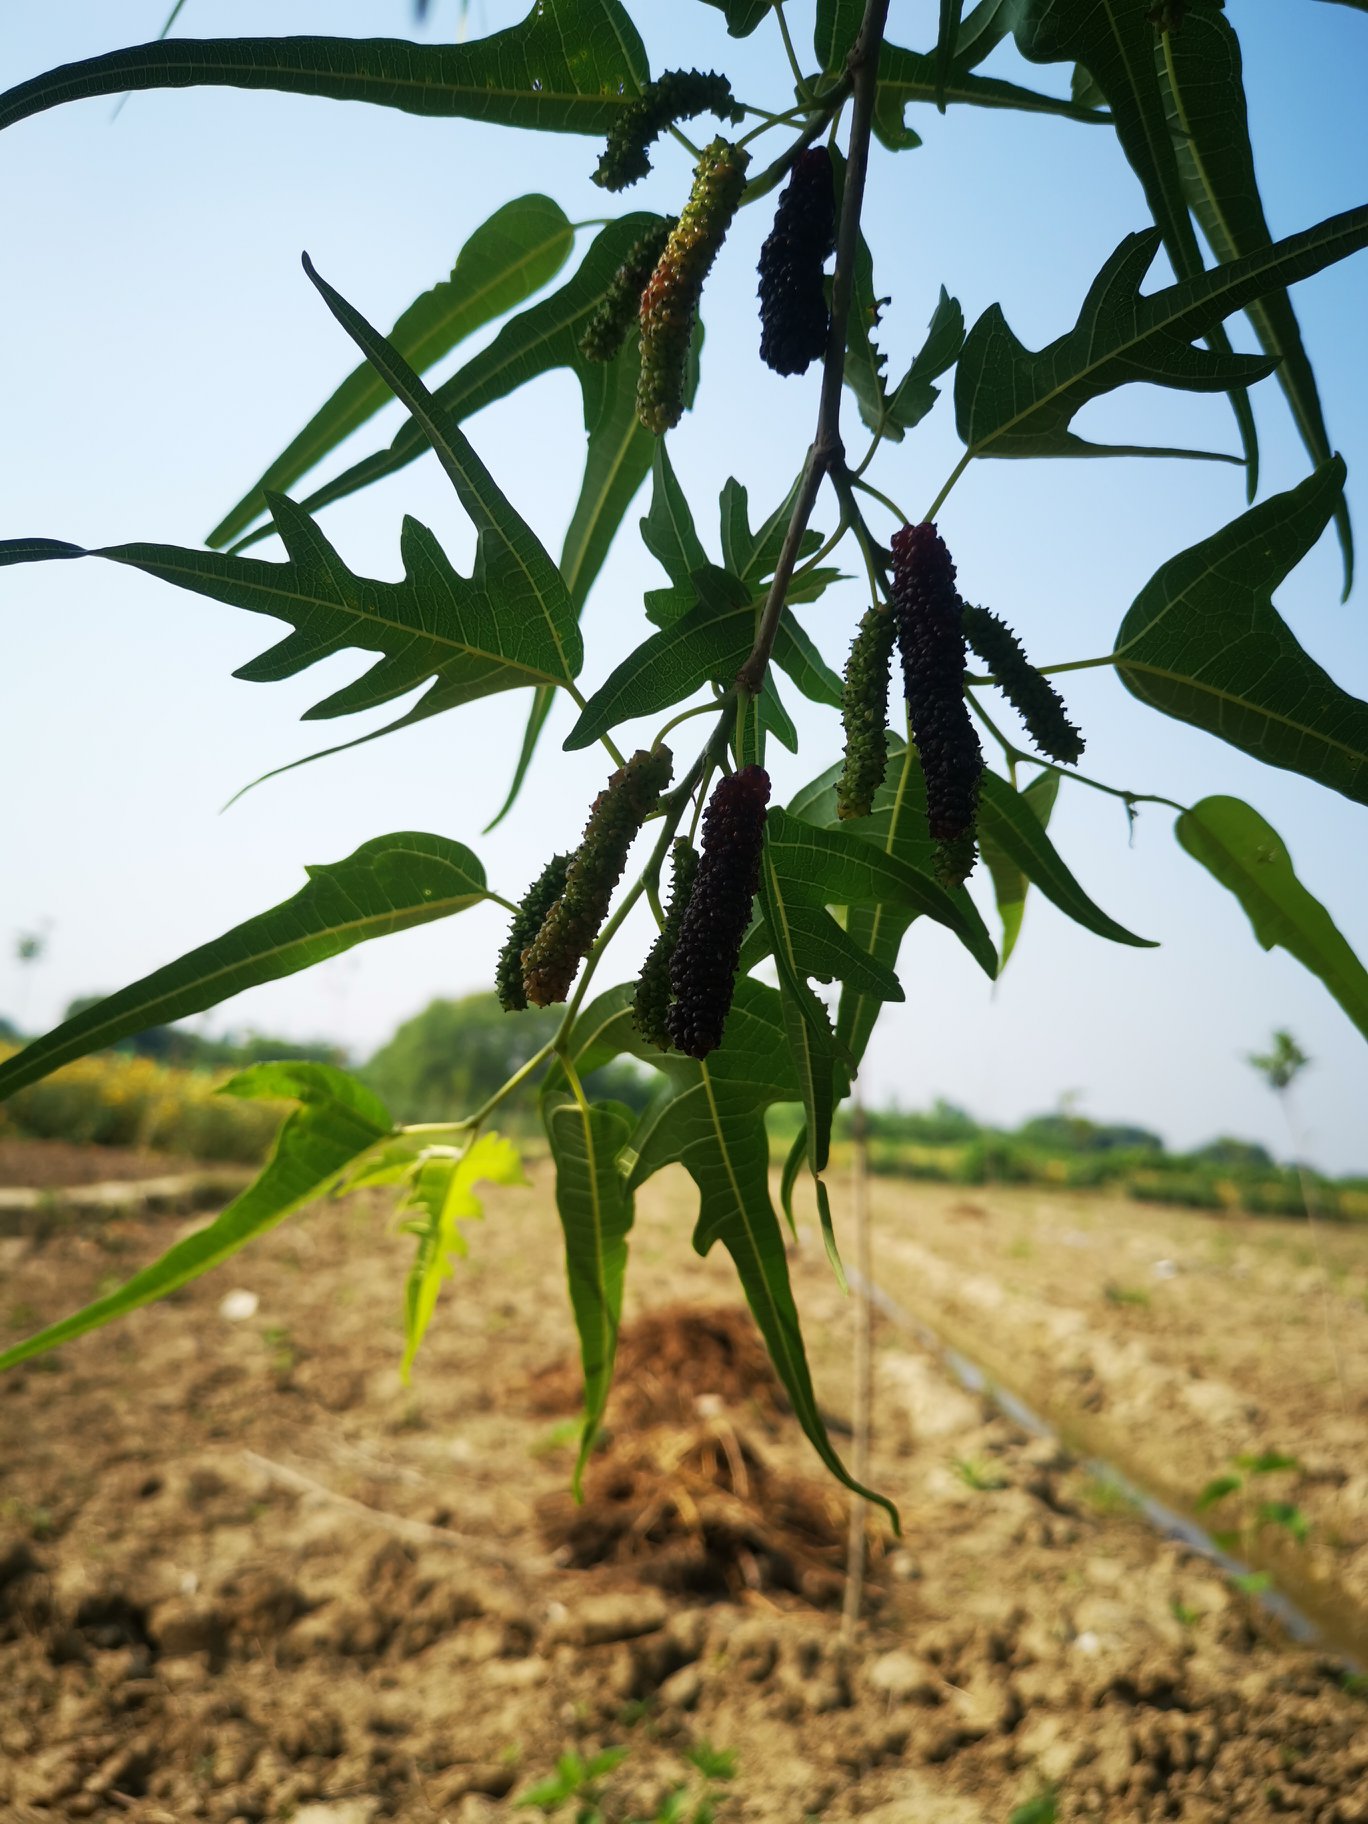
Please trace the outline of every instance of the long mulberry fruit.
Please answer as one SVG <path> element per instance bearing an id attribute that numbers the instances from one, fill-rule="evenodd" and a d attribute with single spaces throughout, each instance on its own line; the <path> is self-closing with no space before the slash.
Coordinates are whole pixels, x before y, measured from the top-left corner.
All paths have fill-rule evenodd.
<path id="1" fill-rule="evenodd" d="M 637 397 L 638 417 L 645 428 L 659 435 L 677 424 L 683 412 L 686 367 L 695 314 L 702 287 L 741 199 L 750 154 L 720 137 L 703 151 L 696 169 L 691 193 L 641 298 L 641 365 Z"/>
<path id="2" fill-rule="evenodd" d="M 620 351 L 639 318 L 642 294 L 676 224 L 676 218 L 659 218 L 634 243 L 603 294 L 579 341 L 579 348 L 588 361 L 610 362 Z"/>
<path id="3" fill-rule="evenodd" d="M 963 879 L 972 865 L 972 845 L 982 769 L 982 755 L 964 695 L 965 660 L 961 602 L 955 586 L 955 566 L 933 523 L 902 527 L 892 538 L 893 570 L 891 601 L 903 669 L 905 698 L 925 780 L 930 833 L 940 846 L 939 871 L 946 877 Z"/>
<path id="4" fill-rule="evenodd" d="M 508 936 L 500 952 L 496 969 L 496 994 L 505 1011 L 521 1011 L 529 1005 L 522 978 L 522 955 L 541 930 L 547 914 L 563 892 L 572 857 L 568 854 L 558 854 L 553 857 L 527 891 L 515 912 Z"/>
<path id="5" fill-rule="evenodd" d="M 670 1002 L 670 967 L 697 872 L 698 855 L 686 838 L 679 838 L 673 843 L 671 892 L 664 927 L 657 937 L 644 963 L 634 996 L 633 1011 L 634 1022 L 640 1034 L 659 1049 L 670 1049 L 668 1014 Z"/>
<path id="6" fill-rule="evenodd" d="M 776 210 L 773 226 L 762 247 L 758 266 L 761 330 L 760 357 L 773 370 L 783 375 L 800 374 L 825 352 L 831 314 L 823 286 L 823 265 L 835 248 L 835 209 L 832 164 L 826 147 L 816 147 L 799 154 Z"/>
<path id="7" fill-rule="evenodd" d="M 1069 721 L 1064 703 L 1048 679 L 1031 664 L 1014 632 L 1000 617 L 983 607 L 963 605 L 963 628 L 968 645 L 990 669 L 996 683 L 1018 712 L 1034 744 L 1051 759 L 1064 764 L 1076 764 L 1086 745 L 1079 730 Z"/>
<path id="8" fill-rule="evenodd" d="M 571 860 L 561 894 L 549 910 L 539 930 L 522 955 L 523 987 L 527 1000 L 541 1006 L 564 1000 L 581 962 L 606 918 L 613 891 L 621 876 L 631 843 L 672 776 L 672 756 L 666 747 L 639 751 L 616 771 L 593 804 L 580 847 Z"/>
<path id="9" fill-rule="evenodd" d="M 704 813 L 701 857 L 670 964 L 670 986 L 674 997 L 667 1014 L 669 1039 L 678 1050 L 700 1060 L 720 1045 L 733 997 L 740 952 L 758 886 L 770 781 L 764 768 L 752 764 L 719 781 Z"/>
<path id="10" fill-rule="evenodd" d="M 843 819 L 869 816 L 875 794 L 884 778 L 887 764 L 887 732 L 890 665 L 896 630 L 892 614 L 871 608 L 863 615 L 847 658 L 842 701 L 842 716 L 845 738 L 845 765 L 837 787 L 837 811 Z"/>
<path id="11" fill-rule="evenodd" d="M 639 97 L 625 105 L 612 128 L 593 180 L 610 191 L 620 191 L 650 173 L 649 147 L 669 126 L 707 111 L 734 124 L 744 118 L 744 110 L 734 99 L 728 78 L 717 73 L 694 70 L 664 71 L 658 79 L 646 82 Z"/>

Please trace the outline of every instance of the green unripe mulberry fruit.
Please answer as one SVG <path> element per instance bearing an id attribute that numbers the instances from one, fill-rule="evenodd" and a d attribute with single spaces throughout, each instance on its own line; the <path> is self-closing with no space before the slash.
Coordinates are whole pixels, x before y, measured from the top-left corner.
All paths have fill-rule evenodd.
<path id="1" fill-rule="evenodd" d="M 677 1050 L 699 1060 L 721 1045 L 726 1020 L 731 1007 L 742 944 L 758 887 L 770 782 L 765 769 L 752 764 L 719 781 L 703 816 L 702 853 L 670 964 L 670 986 L 674 997 L 667 1014 L 669 1038 Z"/>
<path id="2" fill-rule="evenodd" d="M 563 892 L 572 857 L 568 854 L 559 854 L 553 857 L 527 891 L 517 909 L 496 966 L 496 994 L 505 1011 L 521 1011 L 528 1005 L 522 977 L 522 956 L 541 929 L 547 914 Z"/>
<path id="3" fill-rule="evenodd" d="M 729 80 L 720 74 L 695 70 L 664 71 L 658 79 L 646 82 L 639 97 L 624 105 L 612 128 L 593 180 L 603 188 L 620 191 L 647 175 L 651 169 L 649 147 L 669 126 L 707 111 L 734 124 L 744 118 L 744 109 L 734 101 Z"/>
<path id="4" fill-rule="evenodd" d="M 660 218 L 638 238 L 619 267 L 589 321 L 579 341 L 579 348 L 587 360 L 607 363 L 615 358 L 638 322 L 642 295 L 676 222 L 676 218 Z"/>
<path id="5" fill-rule="evenodd" d="M 867 817 L 887 766 L 887 731 L 890 664 L 897 629 L 891 614 L 872 608 L 863 615 L 848 656 L 842 698 L 842 718 L 845 736 L 845 765 L 837 787 L 837 811 L 843 819 Z"/>
<path id="6" fill-rule="evenodd" d="M 641 366 L 637 398 L 638 417 L 645 428 L 659 435 L 677 425 L 684 408 L 686 363 L 701 289 L 741 199 L 750 155 L 720 137 L 704 150 L 697 166 L 691 193 L 641 298 Z"/>
<path id="7" fill-rule="evenodd" d="M 657 937 L 644 963 L 634 996 L 633 1011 L 634 1022 L 640 1034 L 659 1049 L 669 1049 L 668 1013 L 670 1002 L 670 968 L 697 871 L 698 855 L 686 839 L 680 838 L 673 843 L 671 892 L 664 927 Z"/>
<path id="8" fill-rule="evenodd" d="M 1031 664 L 1013 630 L 999 617 L 986 609 L 965 604 L 963 610 L 964 634 L 969 645 L 992 673 L 995 682 L 1017 711 L 1036 746 L 1051 759 L 1064 764 L 1076 764 L 1085 747 L 1080 731 L 1069 721 L 1063 701 L 1048 679 Z"/>
<path id="9" fill-rule="evenodd" d="M 565 1000 L 580 964 L 605 921 L 613 892 L 621 876 L 632 841 L 672 775 L 672 756 L 666 747 L 650 751 L 640 750 L 614 773 L 593 804 L 580 847 L 570 862 L 562 892 L 550 909 L 538 933 L 523 954 L 523 986 L 527 1001 L 542 1006 Z"/>

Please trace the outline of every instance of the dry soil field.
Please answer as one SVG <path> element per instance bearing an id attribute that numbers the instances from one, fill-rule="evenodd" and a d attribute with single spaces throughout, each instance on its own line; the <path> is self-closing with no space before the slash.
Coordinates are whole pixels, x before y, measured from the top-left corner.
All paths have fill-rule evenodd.
<path id="1" fill-rule="evenodd" d="M 1328 1232 L 1319 1258 L 1303 1224 L 1237 1225 L 1086 1198 L 873 1185 L 876 1275 L 891 1310 L 876 1321 L 874 1478 L 902 1507 L 902 1542 L 873 1529 L 867 1616 L 852 1640 L 839 1627 L 845 1510 L 775 1395 L 722 1259 L 691 1254 L 688 1181 L 663 1176 L 641 1198 L 614 1422 L 580 1510 L 567 1498 L 576 1358 L 545 1174 L 529 1190 L 494 1192 L 406 1390 L 399 1379 L 399 1301 L 409 1246 L 378 1199 L 323 1206 L 164 1305 L 14 1373 L 0 1387 L 0 1818 L 26 1824 L 59 1818 L 453 1824 L 542 1814 L 516 1806 L 567 1755 L 627 1750 L 597 1781 L 605 1820 L 693 1819 L 706 1792 L 724 1821 L 999 1824 L 1048 1791 L 1058 1819 L 1368 1820 L 1368 1705 L 1337 1651 L 1364 1637 L 1368 1603 L 1368 1234 Z M 909 1324 L 927 1322 L 1052 1417 L 1083 1452 L 1101 1451 L 1180 1505 L 1240 1456 L 1278 1449 L 1301 1466 L 1258 1479 L 1208 1515 L 1331 1626 L 1331 1644 L 1296 1644 L 1247 1592 L 1186 1546 L 1164 1538 L 1086 1464 L 964 1389 Z M 0 1320 L 12 1335 L 75 1305 L 163 1248 L 180 1222 L 120 1220 L 0 1241 Z M 852 1309 L 811 1240 L 792 1261 L 817 1378 L 839 1444 L 850 1409 Z M 1256 1515 L 1271 1500 L 1295 1509 L 1309 1528 L 1304 1544 Z M 222 1314 L 232 1290 L 258 1295 L 250 1318 Z"/>

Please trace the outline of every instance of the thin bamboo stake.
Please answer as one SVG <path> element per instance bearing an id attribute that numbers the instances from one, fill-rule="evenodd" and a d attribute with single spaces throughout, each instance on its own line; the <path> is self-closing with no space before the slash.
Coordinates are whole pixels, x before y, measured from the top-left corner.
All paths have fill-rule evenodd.
<path id="1" fill-rule="evenodd" d="M 872 1311 L 870 1302 L 873 1274 L 869 1213 L 867 1123 L 858 1087 L 852 1095 L 852 1207 L 857 1273 L 853 1295 L 855 1300 L 852 1474 L 858 1482 L 868 1485 L 872 1412 Z M 843 1601 L 842 1636 L 852 1638 L 860 1617 L 865 1579 L 867 1516 L 868 1504 L 863 1496 L 852 1494 L 849 1521 L 846 1579 Z"/>

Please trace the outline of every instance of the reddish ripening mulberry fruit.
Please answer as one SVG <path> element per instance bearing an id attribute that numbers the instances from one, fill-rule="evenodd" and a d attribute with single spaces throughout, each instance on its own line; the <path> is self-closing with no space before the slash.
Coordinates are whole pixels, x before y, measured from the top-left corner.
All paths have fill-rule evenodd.
<path id="1" fill-rule="evenodd" d="M 700 1060 L 720 1045 L 733 996 L 740 951 L 758 886 L 770 781 L 764 768 L 752 764 L 719 781 L 703 815 L 702 852 L 670 965 L 670 987 L 674 997 L 667 1016 L 669 1039 L 678 1050 Z"/>
<path id="2" fill-rule="evenodd" d="M 823 285 L 823 265 L 835 248 L 835 208 L 832 164 L 826 147 L 816 147 L 799 154 L 777 208 L 773 226 L 762 247 L 758 265 L 761 330 L 760 358 L 773 370 L 783 375 L 800 374 L 824 354 L 831 317 Z"/>
<path id="3" fill-rule="evenodd" d="M 660 747 L 649 752 L 641 749 L 615 773 L 593 804 L 581 844 L 570 862 L 563 889 L 522 957 L 524 991 L 528 1001 L 541 1006 L 564 1000 L 581 962 L 591 946 L 607 914 L 613 891 L 621 876 L 632 841 L 670 780 L 673 760 L 668 749 Z"/>
<path id="4" fill-rule="evenodd" d="M 744 109 L 734 100 L 728 78 L 716 73 L 693 70 L 664 71 L 658 79 L 646 83 L 640 96 L 623 107 L 608 136 L 607 144 L 594 176 L 594 182 L 609 190 L 619 192 L 650 172 L 649 148 L 663 131 L 678 122 L 708 111 L 734 124 L 744 118 Z"/>
<path id="5" fill-rule="evenodd" d="M 579 341 L 579 348 L 587 360 L 608 363 L 618 354 L 638 321 L 642 294 L 676 225 L 676 218 L 659 218 L 633 244 L 600 300 Z"/>
<path id="6" fill-rule="evenodd" d="M 638 417 L 645 428 L 659 435 L 677 424 L 683 412 L 686 366 L 696 310 L 702 287 L 741 199 L 750 155 L 720 137 L 703 151 L 696 169 L 691 194 L 641 298 L 641 366 L 637 397 Z"/>
<path id="7" fill-rule="evenodd" d="M 896 630 L 892 614 L 872 608 L 863 615 L 848 655 L 842 698 L 842 716 L 845 738 L 845 765 L 837 787 L 837 811 L 843 819 L 869 816 L 875 794 L 884 778 L 887 762 L 887 731 L 890 666 Z"/>
<path id="8" fill-rule="evenodd" d="M 1036 746 L 1051 759 L 1064 764 L 1076 764 L 1085 747 L 1080 731 L 1069 721 L 1063 701 L 1048 679 L 1031 664 L 1014 632 L 999 616 L 985 609 L 967 604 L 963 605 L 963 625 L 966 642 L 993 674 L 995 682 L 1017 711 Z"/>
<path id="9" fill-rule="evenodd" d="M 891 603 L 903 668 L 905 698 L 925 781 L 930 833 L 940 844 L 960 846 L 943 854 L 946 871 L 953 873 L 969 854 L 961 839 L 973 838 L 983 758 L 964 695 L 965 660 L 961 602 L 955 586 L 955 566 L 933 523 L 902 527 L 892 538 L 893 568 Z"/>
<path id="10" fill-rule="evenodd" d="M 568 854 L 559 854 L 553 857 L 527 891 L 515 912 L 506 942 L 500 952 L 496 969 L 496 992 L 500 1003 L 506 1011 L 521 1011 L 528 1005 L 522 977 L 522 955 L 541 929 L 547 914 L 563 892 L 572 857 Z"/>
<path id="11" fill-rule="evenodd" d="M 671 892 L 664 927 L 657 937 L 644 963 L 634 996 L 633 1015 L 637 1029 L 650 1043 L 663 1050 L 670 1048 L 668 1017 L 670 1001 L 670 967 L 698 867 L 698 855 L 686 838 L 679 838 L 673 843 Z"/>

